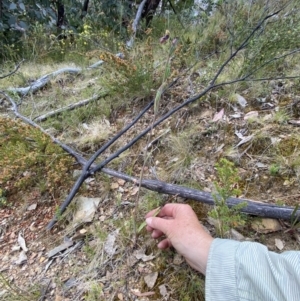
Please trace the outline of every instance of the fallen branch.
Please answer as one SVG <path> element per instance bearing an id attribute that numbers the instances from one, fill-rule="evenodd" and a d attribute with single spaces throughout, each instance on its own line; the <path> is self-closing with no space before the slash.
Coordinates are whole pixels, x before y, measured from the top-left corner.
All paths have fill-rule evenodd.
<path id="1" fill-rule="evenodd" d="M 18 88 L 10 88 L 6 91 L 15 92 L 23 96 L 27 95 L 29 92 L 33 93 L 45 86 L 52 78 L 64 73 L 76 74 L 80 74 L 83 70 L 86 70 L 83 68 L 73 68 L 67 67 L 69 68 L 63 68 L 51 73 L 45 75 L 33 82 L 30 86 Z M 87 71 L 88 70 L 94 69 L 98 67 L 104 63 L 104 62 L 105 61 L 101 60 L 86 68 Z M 122 58 L 125 56 L 121 53 L 119 53 L 115 55 L 120 58 Z"/>
<path id="2" fill-rule="evenodd" d="M 61 108 L 57 109 L 42 115 L 38 116 L 33 119 L 34 120 L 37 122 L 42 122 L 46 120 L 51 117 L 55 116 L 62 113 L 63 112 L 75 109 L 76 108 L 81 107 L 86 105 L 92 101 L 98 100 L 100 98 L 107 96 L 107 93 L 102 94 L 104 95 L 97 95 L 92 97 L 78 102 L 73 104 L 70 104 Z"/>
<path id="3" fill-rule="evenodd" d="M 140 182 L 139 179 L 120 172 L 115 171 L 107 168 L 102 168 L 101 171 L 111 176 L 123 179 L 126 181 L 138 184 L 147 189 L 161 193 L 172 195 L 176 195 L 180 197 L 197 201 L 210 205 L 214 205 L 214 199 L 210 193 L 201 191 L 194 189 L 185 187 L 156 180 L 152 180 L 142 179 Z M 93 163 L 97 156 L 101 153 L 115 141 L 137 121 L 153 104 L 150 103 L 136 118 L 131 124 L 126 127 L 108 143 L 101 148 L 98 152 L 93 155 L 89 161 L 85 159 L 71 148 L 62 143 L 47 133 L 39 126 L 32 121 L 18 113 L 16 104 L 9 96 L 2 92 L 1 92 L 12 104 L 15 115 L 27 123 L 39 129 L 51 138 L 53 142 L 61 147 L 70 154 L 75 157 L 80 164 L 84 166 L 82 174 L 77 181 L 68 197 L 70 200 L 76 194 L 82 183 L 91 173 L 88 167 L 97 168 Z M 295 208 L 278 206 L 271 204 L 260 203 L 255 201 L 235 198 L 229 198 L 227 201 L 228 206 L 231 207 L 246 201 L 247 205 L 241 211 L 248 214 L 272 218 L 290 220 Z M 48 230 L 52 228 L 56 221 L 56 217 L 54 217 L 47 227 Z M 300 209 L 294 213 L 294 217 L 300 217 Z M 64 203 L 66 204 L 65 209 L 68 204 L 67 204 L 67 198 Z M 62 210 L 62 204 L 60 210 Z"/>
<path id="4" fill-rule="evenodd" d="M 282 10 L 278 10 L 277 12 L 265 16 L 257 25 L 250 34 L 241 44 L 229 57 L 221 66 L 206 89 L 205 89 L 200 93 L 188 99 L 184 102 L 171 110 L 153 123 L 133 139 L 126 145 L 121 148 L 99 164 L 89 169 L 84 168 L 82 175 L 81 180 L 76 182 L 70 193 L 66 199 L 63 203 L 60 208 L 60 213 L 61 215 L 70 203 L 77 192 L 80 186 L 87 177 L 93 174 L 98 171 L 101 171 L 104 167 L 106 165 L 132 146 L 154 128 L 176 112 L 185 106 L 199 99 L 205 95 L 211 90 L 216 87 L 222 86 L 222 83 L 216 85 L 216 82 L 219 76 L 232 59 L 236 56 L 238 52 L 245 48 L 249 41 L 260 28 L 264 22 L 273 16 L 279 13 Z M 47 227 L 48 230 L 52 228 L 56 221 L 56 217 L 54 217 Z M 238 80 L 232 80 L 232 84 Z M 228 81 L 223 85 L 228 84 Z"/>
<path id="5" fill-rule="evenodd" d="M 87 162 L 83 157 L 76 159 L 83 165 L 83 169 L 81 174 L 72 188 L 69 194 L 59 209 L 60 214 L 64 212 L 67 207 L 71 202 L 84 181 L 87 178 L 94 173 L 93 168 L 97 166 L 92 164 L 98 157 L 101 154 L 112 144 L 128 130 L 151 108 L 154 104 L 154 100 L 147 105 L 131 123 L 124 128 L 115 136 L 98 150 Z M 53 227 L 57 220 L 55 215 L 48 225 L 46 229 L 49 230 Z M 178 78 L 177 78 L 161 93 L 163 93 L 177 82 Z M 91 171 L 90 169 L 91 165 L 93 167 Z M 84 162 L 83 164 L 80 162 Z"/>
<path id="6" fill-rule="evenodd" d="M 102 153 L 120 137 L 134 125 L 148 110 L 153 104 L 153 101 L 147 105 L 131 123 L 123 128 L 120 132 L 104 145 L 87 161 L 83 158 L 81 157 L 79 162 L 83 165 L 83 169 L 81 174 L 73 186 L 70 192 L 65 200 L 62 204 L 59 209 L 60 214 L 64 212 L 67 207 L 71 202 L 84 181 L 92 174 L 89 170 L 93 163 L 101 153 Z M 46 230 L 50 230 L 53 227 L 57 220 L 56 216 L 53 217 L 53 218 L 47 226 Z"/>
<path id="7" fill-rule="evenodd" d="M 8 91 L 13 92 L 15 92 L 23 96 L 27 95 L 29 92 L 33 93 L 45 86 L 50 80 L 52 78 L 60 74 L 64 73 L 79 74 L 82 70 L 82 68 L 63 68 L 51 73 L 47 74 L 32 83 L 30 86 L 18 88 L 9 88 Z"/>
<path id="8" fill-rule="evenodd" d="M 251 37 L 253 37 L 255 32 L 258 31 L 263 22 L 280 11 L 273 14 L 265 16 L 259 24 L 253 29 L 252 33 L 248 36 L 237 50 L 231 54 L 227 60 L 223 63 L 207 88 L 197 95 L 188 99 L 180 105 L 176 107 L 163 116 L 123 147 L 104 161 L 98 165 L 93 164 L 94 160 L 108 147 L 122 135 L 127 130 L 135 123 L 133 122 L 125 128 L 110 141 L 99 150 L 87 161 L 80 155 L 75 152 L 69 147 L 64 145 L 54 138 L 51 139 L 76 158 L 76 160 L 84 166 L 82 173 L 78 180 L 76 182 L 67 198 L 60 207 L 60 213 L 62 213 L 67 207 L 77 192 L 84 180 L 95 172 L 99 171 L 110 172 L 112 176 L 114 172 L 103 167 L 123 152 L 129 148 L 154 127 L 158 125 L 177 111 L 183 107 L 199 99 L 212 89 L 224 85 L 248 79 L 246 78 L 241 78 L 224 83 L 216 84 L 216 81 L 219 76 L 232 59 L 236 56 L 238 52 L 246 47 Z M 142 186 L 155 191 L 172 194 L 179 195 L 183 197 L 212 204 L 213 200 L 210 194 L 187 188 L 158 181 L 140 179 L 141 181 L 131 177 L 132 181 Z M 245 208 L 250 208 L 248 213 L 264 216 L 269 216 L 268 209 L 273 212 L 267 204 L 259 204 L 259 208 L 254 209 L 250 210 L 254 204 L 258 204 L 252 201 L 246 200 L 248 206 Z M 16 104 L 11 100 L 13 106 L 13 110 L 16 116 L 21 118 L 26 122 L 34 126 L 39 128 L 44 132 L 44 130 L 32 121 L 18 113 Z M 289 210 L 285 215 L 281 213 L 278 218 L 288 219 L 288 215 L 290 218 L 292 208 L 282 207 Z M 55 216 L 52 221 L 48 224 L 47 229 L 51 229 L 57 220 Z M 242 202 L 245 200 L 233 199 L 229 199 L 228 201 L 229 206 L 234 206 L 229 202 Z M 153 105 L 152 101 L 144 110 L 148 109 Z M 140 115 L 134 120 L 138 120 L 142 115 Z M 279 206 L 271 205 L 272 208 Z M 124 178 L 129 176 L 123 174 Z M 264 209 L 260 209 L 262 205 Z M 248 202 L 253 202 L 253 204 Z"/>
<path id="9" fill-rule="evenodd" d="M 210 205 L 215 205 L 215 203 L 211 193 L 206 192 L 173 184 L 168 183 L 156 180 L 152 180 L 142 179 L 140 186 L 153 191 L 170 195 L 175 195 L 187 199 L 201 202 Z M 232 207 L 241 203 L 247 203 L 246 207 L 242 208 L 241 212 L 245 213 L 258 216 L 279 219 L 290 220 L 292 216 L 294 209 L 293 207 L 286 207 L 263 203 L 245 199 L 241 199 L 230 197 L 227 201 L 227 206 Z M 139 179 L 117 171 L 106 168 L 103 168 L 102 171 L 103 172 L 114 177 L 123 179 L 123 180 L 137 184 L 139 184 Z M 300 209 L 295 213 L 295 217 L 300 217 Z"/>

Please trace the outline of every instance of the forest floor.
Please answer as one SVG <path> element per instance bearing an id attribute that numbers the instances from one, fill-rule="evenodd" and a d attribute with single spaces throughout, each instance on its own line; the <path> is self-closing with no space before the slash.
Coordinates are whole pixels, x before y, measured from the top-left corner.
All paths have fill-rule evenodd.
<path id="1" fill-rule="evenodd" d="M 217 236 L 213 221 L 207 215 L 213 208 L 195 201 L 161 194 L 139 187 L 135 184 L 98 172 L 86 179 L 72 203 L 51 231 L 46 231 L 46 226 L 57 212 L 59 206 L 65 199 L 83 167 L 72 159 L 56 186 L 49 189 L 47 181 L 41 181 L 42 175 L 36 171 L 36 166 L 27 166 L 24 171 L 1 183 L 1 189 L 8 191 L 0 210 L 0 300 L 204 300 L 204 280 L 200 275 L 188 267 L 182 258 L 172 250 L 164 252 L 157 250 L 156 243 L 144 230 L 137 234 L 133 229 L 139 227 L 148 211 L 169 202 L 189 203 L 195 210 L 201 222 L 213 236 Z M 235 99 L 229 99 L 219 91 L 211 91 L 203 98 L 178 111 L 108 165 L 107 167 L 137 178 L 156 179 L 209 192 L 214 192 L 214 182 L 218 180 L 215 167 L 220 158 L 226 158 L 236 164 L 239 179 L 235 185 L 242 191 L 241 198 L 285 206 L 295 206 L 300 204 L 299 182 L 300 178 L 300 98 L 299 89 L 293 81 L 281 80 L 261 83 L 262 88 L 248 87 L 234 95 Z M 86 106 L 52 117 L 38 124 L 60 141 L 67 144 L 87 159 L 100 147 L 134 119 L 152 97 L 141 97 L 122 104 L 121 100 L 114 105 L 108 97 L 100 97 Z M 93 70 L 74 75 L 65 73 L 52 78 L 44 88 L 22 98 L 18 111 L 33 120 L 42 114 L 101 93 L 97 80 L 101 75 L 101 71 Z M 239 225 L 225 236 L 234 239 L 256 241 L 264 244 L 272 251 L 300 250 L 300 231 L 292 225 L 293 221 L 271 220 L 248 216 L 245 225 Z M 201 72 L 196 68 L 180 78 L 172 88 L 163 95 L 159 114 L 166 112 L 203 88 L 201 84 Z M 67 66 L 61 65 L 36 65 L 34 71 L 27 65 L 22 66 L 19 72 L 6 81 L 1 82 L 2 88 L 26 86 L 41 76 Z M 99 162 L 130 141 L 157 118 L 152 109 L 96 161 Z M 0 103 L 1 123 L 14 119 L 9 102 L 1 95 Z M 35 179 L 29 186 L 18 189 L 13 184 L 21 178 Z M 16 123 L 15 127 L 23 128 L 23 123 Z M 23 138 L 31 143 L 29 134 Z M 28 150 L 35 148 L 34 142 Z"/>

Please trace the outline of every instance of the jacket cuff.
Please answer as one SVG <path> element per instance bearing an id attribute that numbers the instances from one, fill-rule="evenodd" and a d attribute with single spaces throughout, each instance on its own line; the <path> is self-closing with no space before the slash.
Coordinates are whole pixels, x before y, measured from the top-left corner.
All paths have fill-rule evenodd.
<path id="1" fill-rule="evenodd" d="M 240 245 L 240 242 L 226 239 L 222 239 L 216 238 L 212 243 L 209 254 L 206 271 L 205 289 L 206 301 L 239 301 L 237 286 L 236 263 L 236 254 L 237 250 Z"/>

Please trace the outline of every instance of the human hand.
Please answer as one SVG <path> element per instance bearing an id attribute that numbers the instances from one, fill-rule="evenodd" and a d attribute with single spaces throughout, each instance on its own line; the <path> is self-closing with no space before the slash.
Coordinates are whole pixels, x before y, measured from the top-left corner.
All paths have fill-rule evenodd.
<path id="1" fill-rule="evenodd" d="M 205 274 L 209 251 L 213 239 L 202 227 L 195 213 L 189 205 L 181 204 L 166 204 L 161 210 L 156 217 L 152 216 L 155 214 L 156 210 L 151 211 L 146 215 L 147 231 L 152 232 L 152 237 L 156 239 L 161 237 L 165 236 L 158 244 L 158 248 L 163 249 L 173 246 L 186 260 L 191 267 L 199 271 L 203 274 Z"/>

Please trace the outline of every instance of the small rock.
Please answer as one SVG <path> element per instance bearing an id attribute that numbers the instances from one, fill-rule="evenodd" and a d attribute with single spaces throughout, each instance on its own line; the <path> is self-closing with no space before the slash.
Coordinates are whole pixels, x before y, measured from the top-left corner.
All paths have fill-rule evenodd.
<path id="1" fill-rule="evenodd" d="M 81 175 L 82 171 L 83 170 L 74 170 L 73 173 L 73 178 L 76 179 Z"/>
<path id="2" fill-rule="evenodd" d="M 32 211 L 36 209 L 37 208 L 37 204 L 35 203 L 27 207 L 28 212 L 29 211 Z"/>
<path id="3" fill-rule="evenodd" d="M 258 232 L 259 233 L 269 233 L 279 231 L 283 228 L 282 227 L 278 221 L 279 220 L 268 218 L 263 218 L 260 220 L 255 220 L 251 225 L 252 229 Z"/>
<path id="4" fill-rule="evenodd" d="M 230 234 L 231 238 L 238 241 L 242 241 L 245 240 L 245 237 L 240 233 L 234 229 L 230 229 Z"/>
<path id="5" fill-rule="evenodd" d="M 150 274 L 149 274 L 144 277 L 144 280 L 148 287 L 148 288 L 152 289 L 154 286 L 156 282 L 158 276 L 158 272 L 154 272 Z"/>
<path id="6" fill-rule="evenodd" d="M 160 293 L 163 297 L 167 297 L 168 295 L 168 293 L 165 285 L 163 284 L 159 286 L 159 289 Z"/>

